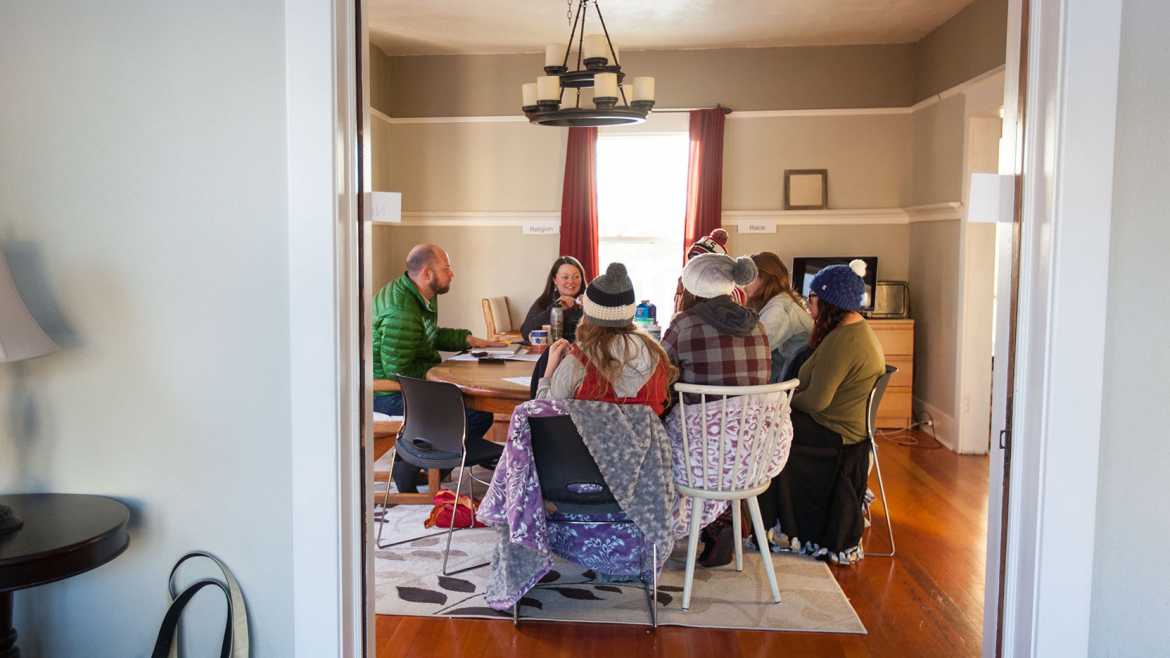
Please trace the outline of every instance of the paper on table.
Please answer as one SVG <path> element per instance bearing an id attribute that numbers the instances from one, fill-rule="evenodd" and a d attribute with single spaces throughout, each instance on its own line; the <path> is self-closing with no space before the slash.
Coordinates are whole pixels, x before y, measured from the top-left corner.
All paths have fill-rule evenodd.
<path id="1" fill-rule="evenodd" d="M 501 379 L 505 381 L 520 386 L 529 387 L 531 382 L 530 378 L 522 377 L 506 377 Z"/>
<path id="2" fill-rule="evenodd" d="M 529 354 L 525 353 L 519 354 L 514 354 L 504 351 L 487 351 L 488 357 L 505 360 L 531 362 L 535 362 L 539 360 L 540 354 Z M 455 355 L 449 358 L 448 361 L 474 362 L 480 360 L 474 354 L 469 353 Z"/>

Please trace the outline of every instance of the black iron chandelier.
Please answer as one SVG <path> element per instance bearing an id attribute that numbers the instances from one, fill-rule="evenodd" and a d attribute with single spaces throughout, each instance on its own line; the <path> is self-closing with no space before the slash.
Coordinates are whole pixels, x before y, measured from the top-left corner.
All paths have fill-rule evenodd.
<path id="1" fill-rule="evenodd" d="M 617 49 L 613 46 L 597 0 L 579 0 L 568 42 L 563 48 L 559 45 L 546 45 L 544 73 L 535 82 L 522 84 L 523 110 L 532 124 L 562 127 L 580 127 L 626 125 L 644 122 L 655 102 L 654 77 L 633 77 L 631 83 L 625 83 L 626 76 L 621 68 Z M 602 34 L 585 34 L 585 25 L 590 3 L 595 8 Z M 581 107 L 581 92 L 582 88 L 593 88 L 593 107 Z M 570 57 L 575 41 L 577 46 L 575 70 L 569 71 Z M 572 13 L 572 0 L 567 0 L 569 7 L 568 15 Z M 572 97 L 566 100 L 566 92 Z"/>

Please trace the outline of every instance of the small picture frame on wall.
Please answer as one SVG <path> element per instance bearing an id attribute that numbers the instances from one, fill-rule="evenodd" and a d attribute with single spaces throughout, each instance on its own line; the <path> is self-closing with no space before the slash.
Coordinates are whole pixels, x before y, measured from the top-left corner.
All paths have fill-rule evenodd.
<path id="1" fill-rule="evenodd" d="M 819 210 L 827 208 L 828 190 L 826 169 L 784 170 L 784 210 Z"/>

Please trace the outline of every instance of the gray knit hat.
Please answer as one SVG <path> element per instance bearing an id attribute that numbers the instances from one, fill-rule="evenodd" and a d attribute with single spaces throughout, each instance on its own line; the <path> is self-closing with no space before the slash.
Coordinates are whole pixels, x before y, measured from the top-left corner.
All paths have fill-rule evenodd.
<path id="1" fill-rule="evenodd" d="M 629 277 L 625 266 L 618 261 L 609 265 L 605 273 L 597 277 L 587 286 L 583 305 L 584 315 L 589 318 L 590 324 L 613 327 L 624 327 L 631 323 L 635 315 L 636 301 L 632 282 Z"/>
<path id="2" fill-rule="evenodd" d="M 713 298 L 730 294 L 735 287 L 746 285 L 755 279 L 758 273 L 757 267 L 752 259 L 747 257 L 732 258 L 726 255 L 712 253 L 695 256 L 689 260 L 683 270 L 682 281 L 684 288 L 696 297 L 705 298 Z"/>

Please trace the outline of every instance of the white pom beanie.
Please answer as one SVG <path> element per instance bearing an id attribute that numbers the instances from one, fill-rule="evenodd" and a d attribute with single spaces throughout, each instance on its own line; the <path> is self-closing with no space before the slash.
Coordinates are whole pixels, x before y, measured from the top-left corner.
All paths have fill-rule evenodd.
<path id="1" fill-rule="evenodd" d="M 682 280 L 684 288 L 696 297 L 705 298 L 713 298 L 730 294 L 735 287 L 746 285 L 756 278 L 758 270 L 751 258 L 741 257 L 734 259 L 724 254 L 704 254 L 691 258 L 683 269 Z"/>

